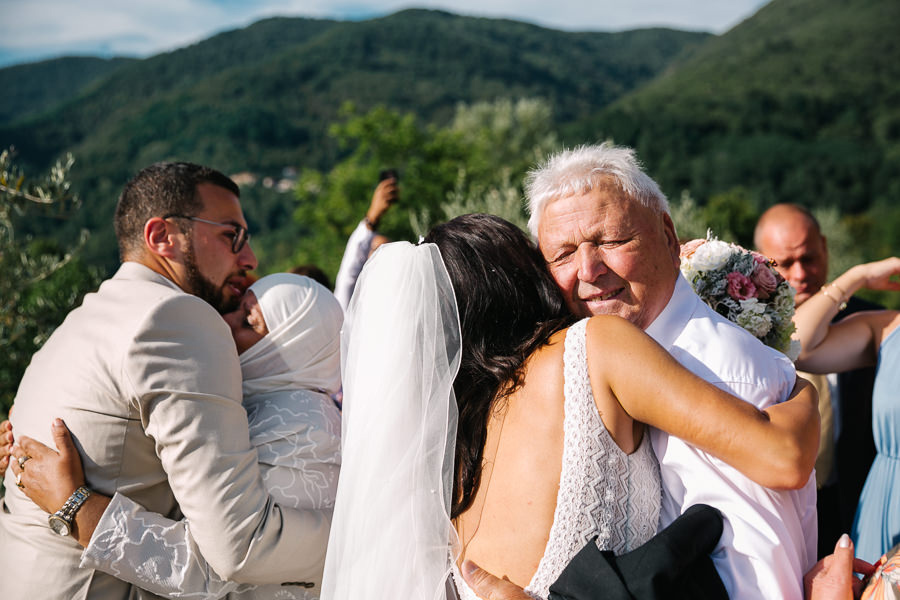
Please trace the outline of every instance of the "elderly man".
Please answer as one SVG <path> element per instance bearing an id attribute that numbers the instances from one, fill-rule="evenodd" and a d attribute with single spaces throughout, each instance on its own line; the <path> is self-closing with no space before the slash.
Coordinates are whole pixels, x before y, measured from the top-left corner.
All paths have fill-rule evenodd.
<path id="1" fill-rule="evenodd" d="M 188 163 L 160 163 L 143 170 L 125 186 L 116 208 L 115 227 L 123 263 L 117 273 L 73 311 L 34 357 L 21 382 L 11 416 L 16 432 L 50 444 L 51 419 L 62 416 L 71 431 L 83 460 L 87 487 L 78 488 L 50 519 L 19 490 L 11 469 L 6 475 L 6 496 L 0 505 L 0 545 L 17 566 L 0 579 L 0 598 L 123 598 L 142 593 L 102 572 L 79 568 L 84 531 L 77 523 L 98 510 L 91 489 L 109 496 L 121 492 L 151 511 L 174 517 L 179 510 L 190 520 L 191 534 L 212 568 L 222 577 L 246 583 L 299 582 L 317 586 L 321 578 L 330 514 L 284 509 L 275 504 L 262 485 L 255 448 L 250 445 L 246 414 L 242 406 L 240 370 L 233 339 L 219 313 L 239 302 L 245 272 L 256 267 L 236 184 L 217 171 Z M 164 577 L 169 564 L 148 564 Z M 17 463 L 27 473 L 27 456 Z"/>
<path id="2" fill-rule="evenodd" d="M 822 375 L 805 375 L 818 387 L 820 400 L 821 430 L 820 447 L 815 466 L 818 491 L 817 498 L 819 537 L 818 556 L 830 554 L 832 541 L 851 529 L 864 482 L 875 453 L 872 429 L 872 393 L 875 371 L 873 367 L 838 374 Z M 756 225 L 754 240 L 757 250 L 776 261 L 775 267 L 796 290 L 795 302 L 798 306 L 820 290 L 828 278 L 828 254 L 827 241 L 817 221 L 808 209 L 794 204 L 773 205 L 763 213 Z M 855 312 L 884 307 L 852 296 L 834 320 L 838 321 Z"/>
<path id="3" fill-rule="evenodd" d="M 762 409 L 787 397 L 796 377 L 789 358 L 765 346 L 744 330 L 720 316 L 702 302 L 679 273 L 679 244 L 664 195 L 651 178 L 641 171 L 632 150 L 605 144 L 560 153 L 530 174 L 526 189 L 531 215 L 529 226 L 571 311 L 578 316 L 617 314 L 640 326 L 688 369 Z M 649 431 L 660 465 L 664 491 L 660 527 L 669 525 L 692 505 L 703 503 L 720 509 L 725 518 L 724 533 L 711 557 L 731 599 L 802 599 L 802 576 L 816 561 L 815 485 L 810 473 L 799 468 L 793 490 L 777 491 L 761 487 L 722 462 L 689 445 L 658 430 Z M 584 569 L 585 581 L 590 581 L 590 564 L 569 566 Z"/>

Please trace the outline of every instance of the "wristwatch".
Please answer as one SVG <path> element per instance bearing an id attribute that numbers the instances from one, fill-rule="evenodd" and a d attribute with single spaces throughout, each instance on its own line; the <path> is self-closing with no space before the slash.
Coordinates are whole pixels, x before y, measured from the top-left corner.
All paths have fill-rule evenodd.
<path id="1" fill-rule="evenodd" d="M 54 532 L 61 536 L 68 536 L 71 532 L 75 516 L 77 512 L 92 493 L 86 486 L 81 486 L 76 489 L 59 510 L 49 516 L 49 525 Z"/>

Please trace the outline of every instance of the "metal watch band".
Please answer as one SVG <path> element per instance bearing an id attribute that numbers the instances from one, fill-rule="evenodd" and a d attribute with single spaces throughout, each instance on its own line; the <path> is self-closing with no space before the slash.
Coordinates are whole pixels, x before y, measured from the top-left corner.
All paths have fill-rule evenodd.
<path id="1" fill-rule="evenodd" d="M 66 501 L 62 507 L 54 514 L 63 519 L 70 524 L 73 522 L 76 513 L 91 494 L 92 492 L 84 486 L 79 486 Z"/>

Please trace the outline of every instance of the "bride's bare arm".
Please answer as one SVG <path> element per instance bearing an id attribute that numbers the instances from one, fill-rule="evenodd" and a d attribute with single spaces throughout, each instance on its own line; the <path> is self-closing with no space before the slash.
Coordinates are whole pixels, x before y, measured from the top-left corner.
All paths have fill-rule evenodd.
<path id="1" fill-rule="evenodd" d="M 596 393 L 606 387 L 630 417 L 665 431 L 719 458 L 763 486 L 775 489 L 795 489 L 805 485 L 814 466 L 819 434 L 817 395 L 811 384 L 799 379 L 790 400 L 761 411 L 751 404 L 701 379 L 683 367 L 666 351 L 636 326 L 616 317 L 594 317 L 588 325 L 588 362 L 592 385 Z"/>

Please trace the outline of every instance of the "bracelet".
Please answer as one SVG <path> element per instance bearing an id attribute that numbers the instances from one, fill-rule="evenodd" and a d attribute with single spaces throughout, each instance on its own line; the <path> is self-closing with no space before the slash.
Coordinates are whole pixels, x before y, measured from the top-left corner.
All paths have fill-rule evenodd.
<path id="1" fill-rule="evenodd" d="M 825 286 L 821 290 L 824 296 L 835 302 L 838 306 L 838 310 L 843 311 L 847 306 L 847 302 L 843 300 L 845 295 L 842 289 L 834 283 L 832 283 Z M 828 287 L 834 287 L 840 292 L 840 296 L 837 298 L 832 297 L 828 292 Z"/>

